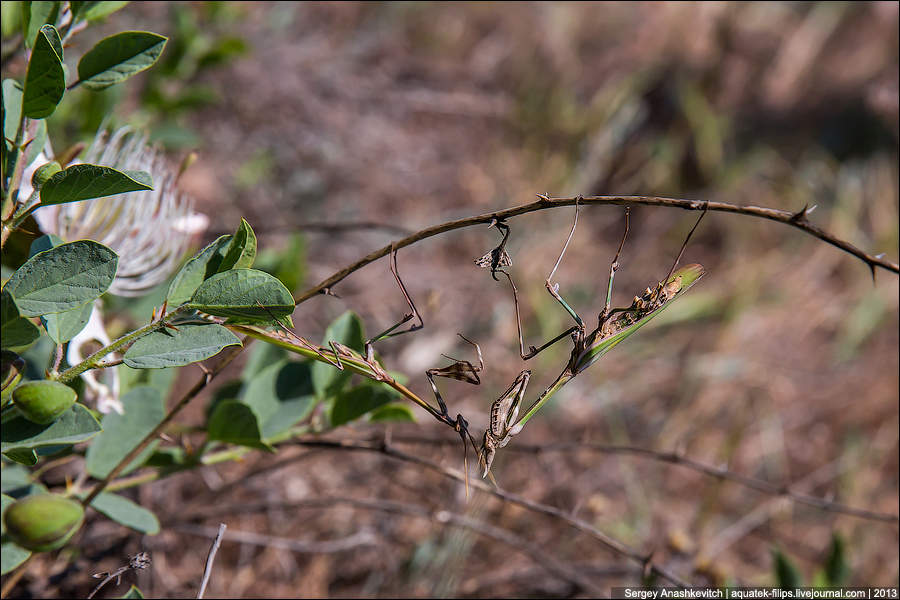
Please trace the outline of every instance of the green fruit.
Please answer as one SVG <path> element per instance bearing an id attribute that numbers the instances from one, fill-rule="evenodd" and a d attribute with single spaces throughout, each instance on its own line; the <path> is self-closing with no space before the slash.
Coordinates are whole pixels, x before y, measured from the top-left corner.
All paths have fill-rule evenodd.
<path id="1" fill-rule="evenodd" d="M 2 514 L 8 535 L 17 544 L 27 549 L 37 552 L 43 552 L 56 549 L 64 545 L 79 529 L 84 519 L 84 509 L 80 503 L 62 496 L 51 494 L 37 494 L 15 502 Z"/>
<path id="2" fill-rule="evenodd" d="M 30 381 L 16 387 L 12 394 L 14 404 L 21 412 L 26 419 L 35 423 L 45 425 L 53 422 L 73 405 L 77 398 L 76 392 L 69 387 L 59 382 L 48 380 Z"/>
<path id="3" fill-rule="evenodd" d="M 11 394 L 18 383 L 21 379 L 25 366 L 25 360 L 13 352 L 4 349 L 0 353 L 0 389 L 2 389 L 2 402 L 0 406 L 5 406 L 11 398 Z"/>

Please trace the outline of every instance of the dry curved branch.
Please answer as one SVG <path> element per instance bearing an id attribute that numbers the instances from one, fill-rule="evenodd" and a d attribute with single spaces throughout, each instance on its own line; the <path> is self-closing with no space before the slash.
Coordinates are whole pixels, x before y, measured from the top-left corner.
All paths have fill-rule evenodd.
<path id="1" fill-rule="evenodd" d="M 721 202 L 679 199 L 650 196 L 603 196 L 556 198 L 540 196 L 538 201 L 502 210 L 444 223 L 421 230 L 371 253 L 349 266 L 339 271 L 312 288 L 295 297 L 295 304 L 299 304 L 320 293 L 331 288 L 352 273 L 374 261 L 389 254 L 392 247 L 399 249 L 438 234 L 479 224 L 489 224 L 493 220 L 499 221 L 535 211 L 575 205 L 576 201 L 581 205 L 635 205 L 658 206 L 688 210 L 707 210 L 733 213 L 767 219 L 795 227 L 862 260 L 871 269 L 874 278 L 876 266 L 900 275 L 900 265 L 879 255 L 872 255 L 812 224 L 807 217 L 809 211 L 806 207 L 795 213 L 777 209 L 752 206 L 742 206 Z"/>

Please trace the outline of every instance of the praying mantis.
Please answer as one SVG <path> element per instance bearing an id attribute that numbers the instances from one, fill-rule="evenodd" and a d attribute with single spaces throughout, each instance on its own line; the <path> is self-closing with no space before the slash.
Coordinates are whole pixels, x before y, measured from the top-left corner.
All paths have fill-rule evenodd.
<path id="1" fill-rule="evenodd" d="M 521 358 L 527 360 L 569 335 L 574 343 L 569 360 L 561 373 L 528 408 L 520 419 L 519 414 L 532 370 L 523 370 L 504 393 L 491 404 L 489 425 L 479 448 L 470 432 L 467 420 L 460 413 L 453 419 L 434 379 L 442 376 L 479 386 L 484 364 L 479 345 L 459 334 L 462 339 L 475 348 L 478 363 L 445 356 L 454 363 L 446 367 L 429 369 L 425 373 L 437 403 L 436 407 L 395 380 L 375 357 L 374 344 L 380 340 L 416 331 L 424 327 L 424 322 L 399 274 L 396 261 L 397 249 L 392 246 L 390 254 L 390 269 L 410 311 L 390 327 L 366 341 L 363 354 L 335 341 L 328 342 L 328 347 L 318 346 L 299 336 L 272 316 L 280 331 L 270 331 L 258 326 L 234 325 L 234 329 L 305 356 L 386 384 L 424 409 L 438 421 L 452 428 L 459 434 L 467 453 L 468 441 L 478 455 L 484 477 L 488 477 L 497 450 L 505 446 L 553 395 L 571 379 L 589 367 L 617 344 L 634 333 L 700 279 L 706 272 L 700 264 L 692 264 L 675 270 L 688 242 L 705 214 L 705 209 L 687 236 L 669 272 L 653 289 L 649 287 L 627 307 L 611 309 L 612 288 L 619 257 L 627 237 L 629 226 L 629 208 L 625 212 L 625 230 L 610 267 L 605 306 L 599 316 L 597 327 L 588 333 L 584 322 L 559 293 L 559 284 L 551 283 L 577 227 L 579 204 L 576 199 L 574 222 L 558 259 L 546 281 L 546 288 L 575 321 L 574 325 L 538 348 L 531 345 L 526 353 L 522 330 L 517 289 L 510 274 L 502 268 L 511 266 L 512 261 L 505 249 L 511 227 L 495 218 L 491 223 L 503 236 L 500 244 L 475 262 L 478 266 L 491 269 L 491 275 L 496 281 L 498 271 L 507 277 L 513 293 Z M 400 328 L 411 320 L 417 321 L 406 328 Z"/>
<path id="2" fill-rule="evenodd" d="M 551 397 L 570 380 L 590 366 L 616 345 L 631 335 L 684 293 L 707 272 L 700 264 L 692 264 L 675 270 L 688 243 L 707 211 L 703 211 L 686 238 L 667 275 L 653 288 L 649 287 L 639 296 L 635 296 L 630 307 L 611 309 L 613 280 L 618 267 L 618 260 L 628 234 L 630 209 L 626 207 L 624 233 L 610 267 L 605 305 L 598 318 L 598 326 L 588 333 L 584 322 L 559 293 L 559 284 L 552 281 L 577 227 L 579 200 L 576 198 L 574 223 L 556 263 L 544 283 L 547 290 L 575 321 L 575 325 L 539 347 L 530 346 L 526 353 L 522 330 L 517 289 L 509 273 L 500 267 L 512 264 L 504 248 L 509 235 L 509 226 L 495 221 L 490 224 L 503 232 L 503 239 L 497 248 L 475 261 L 478 266 L 491 268 L 492 277 L 496 280 L 496 273 L 501 272 L 507 277 L 513 292 L 521 358 L 527 360 L 569 335 L 574 343 L 568 362 L 560 374 L 538 397 L 519 419 L 520 406 L 531 375 L 531 370 L 523 370 L 508 389 L 491 405 L 489 426 L 485 431 L 482 445 L 479 451 L 479 461 L 483 467 L 483 478 L 488 475 L 497 450 L 507 445 L 510 441 Z"/>

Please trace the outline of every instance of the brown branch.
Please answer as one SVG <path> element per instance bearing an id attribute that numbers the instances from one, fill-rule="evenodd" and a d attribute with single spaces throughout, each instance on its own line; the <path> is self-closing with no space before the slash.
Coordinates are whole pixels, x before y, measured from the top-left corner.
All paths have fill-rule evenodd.
<path id="1" fill-rule="evenodd" d="M 595 452 L 609 454 L 627 454 L 655 461 L 673 464 L 722 480 L 730 481 L 765 494 L 788 498 L 796 503 L 808 505 L 825 511 L 843 514 L 863 519 L 886 522 L 900 522 L 900 515 L 857 508 L 815 496 L 795 492 L 791 490 L 792 484 L 776 484 L 763 480 L 743 475 L 727 469 L 706 464 L 673 452 L 664 452 L 641 447 L 579 442 L 559 442 L 540 445 L 518 444 L 509 446 L 508 451 L 537 454 L 545 452 L 563 452 L 578 449 L 585 449 Z M 436 438 L 394 436 L 394 442 L 436 445 L 446 445 L 449 441 Z"/>
<path id="2" fill-rule="evenodd" d="M 213 542 L 209 551 L 197 598 L 202 599 L 209 581 L 216 555 L 227 527 L 226 523 L 220 523 Z"/>
<path id="3" fill-rule="evenodd" d="M 598 597 L 605 592 L 586 578 L 578 571 L 544 551 L 541 547 L 526 540 L 505 529 L 497 527 L 483 521 L 444 510 L 432 511 L 420 505 L 379 499 L 361 499 L 349 497 L 319 497 L 291 502 L 273 502 L 243 503 L 221 506 L 207 506 L 193 515 L 188 515 L 185 519 L 263 512 L 274 509 L 293 511 L 304 509 L 331 508 L 339 504 L 344 504 L 368 510 L 374 510 L 423 518 L 465 529 L 499 542 L 527 555 L 550 573 L 582 590 Z M 177 524 L 175 529 L 182 529 Z"/>
<path id="4" fill-rule="evenodd" d="M 640 564 L 646 574 L 655 574 L 681 587 L 688 587 L 690 584 L 666 568 L 653 562 L 651 554 L 644 554 L 611 537 L 589 523 L 577 518 L 558 508 L 532 501 L 524 497 L 489 485 L 480 480 L 474 480 L 469 482 L 470 486 L 495 496 L 507 502 L 521 506 L 536 513 L 543 514 L 562 521 L 596 539 L 613 552 Z M 386 441 L 378 443 L 349 440 L 305 439 L 289 442 L 294 445 L 329 449 L 343 451 L 358 451 L 379 453 L 391 458 L 425 467 L 446 477 L 463 483 L 467 480 L 465 474 L 449 469 L 421 457 L 407 454 L 395 448 Z"/>
<path id="5" fill-rule="evenodd" d="M 752 206 L 742 206 L 721 202 L 690 200 L 648 196 L 602 196 L 562 198 L 551 198 L 541 195 L 538 201 L 502 210 L 444 223 L 421 230 L 371 253 L 333 275 L 295 298 L 295 303 L 299 304 L 335 285 L 352 273 L 374 261 L 389 254 L 392 247 L 399 249 L 433 236 L 450 231 L 480 224 L 489 224 L 493 220 L 499 221 L 535 211 L 575 205 L 576 199 L 580 205 L 636 205 L 657 206 L 690 210 L 707 210 L 733 213 L 767 219 L 795 227 L 862 260 L 874 273 L 876 266 L 895 273 L 900 273 L 898 264 L 880 256 L 874 256 L 810 223 L 807 217 L 809 211 L 805 208 L 795 213 L 777 209 Z"/>

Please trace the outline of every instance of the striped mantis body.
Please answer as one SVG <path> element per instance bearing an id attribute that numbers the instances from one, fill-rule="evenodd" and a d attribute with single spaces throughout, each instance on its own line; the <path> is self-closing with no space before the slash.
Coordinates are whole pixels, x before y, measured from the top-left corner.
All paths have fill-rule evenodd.
<path id="1" fill-rule="evenodd" d="M 559 285 L 551 281 L 560 264 L 577 226 L 578 204 L 576 200 L 573 226 L 556 263 L 545 283 L 547 290 L 563 307 L 575 321 L 575 325 L 539 347 L 530 346 L 526 353 L 522 330 L 517 289 L 509 273 L 498 268 L 497 260 L 490 263 L 486 260 L 491 254 L 486 254 L 477 264 L 503 273 L 507 277 L 513 292 L 521 357 L 526 361 L 565 337 L 570 337 L 574 343 L 567 365 L 558 376 L 519 417 L 520 405 L 531 374 L 529 370 L 522 371 L 507 391 L 492 404 L 490 423 L 486 431 L 479 454 L 484 476 L 488 475 L 497 450 L 505 446 L 525 425 L 549 399 L 571 379 L 586 369 L 619 343 L 637 331 L 684 293 L 707 272 L 700 264 L 692 264 L 676 270 L 677 265 L 691 237 L 705 214 L 705 209 L 687 236 L 668 274 L 653 287 L 649 287 L 639 296 L 635 296 L 629 307 L 611 309 L 613 279 L 618 268 L 618 259 L 628 233 L 629 223 L 629 208 L 625 213 L 625 231 L 610 267 L 605 306 L 599 316 L 597 328 L 588 332 L 584 322 L 559 293 Z M 503 250 L 508 234 L 507 229 L 497 255 L 506 254 Z"/>

